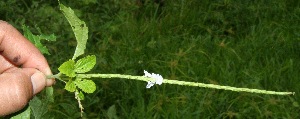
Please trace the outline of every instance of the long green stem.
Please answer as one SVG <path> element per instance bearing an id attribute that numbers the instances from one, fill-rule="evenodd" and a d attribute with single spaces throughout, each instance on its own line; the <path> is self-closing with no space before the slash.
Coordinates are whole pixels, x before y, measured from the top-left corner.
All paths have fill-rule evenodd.
<path id="1" fill-rule="evenodd" d="M 293 95 L 296 93 L 294 92 L 281 92 L 262 90 L 258 89 L 240 88 L 228 86 L 224 86 L 212 84 L 207 84 L 194 82 L 190 82 L 174 80 L 165 79 L 164 78 L 163 83 L 181 85 L 191 86 L 209 88 L 216 89 L 220 89 L 233 91 L 240 92 L 246 92 L 263 94 L 280 95 Z M 113 74 L 77 74 L 77 76 L 75 77 L 82 78 L 120 78 L 137 80 L 144 81 L 153 81 L 154 79 L 143 76 L 133 76 L 129 75 Z"/>

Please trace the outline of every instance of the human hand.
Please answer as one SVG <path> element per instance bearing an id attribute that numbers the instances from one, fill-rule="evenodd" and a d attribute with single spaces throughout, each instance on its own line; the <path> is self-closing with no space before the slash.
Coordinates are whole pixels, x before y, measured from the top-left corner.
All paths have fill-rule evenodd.
<path id="1" fill-rule="evenodd" d="M 32 44 L 20 33 L 12 26 L 6 22 L 0 20 L 0 116 L 8 115 L 17 111 L 25 107 L 28 102 L 32 97 L 43 89 L 47 86 L 51 86 L 55 82 L 54 79 L 46 79 L 46 75 L 50 75 L 52 74 L 48 64 L 45 58 L 36 47 Z"/>

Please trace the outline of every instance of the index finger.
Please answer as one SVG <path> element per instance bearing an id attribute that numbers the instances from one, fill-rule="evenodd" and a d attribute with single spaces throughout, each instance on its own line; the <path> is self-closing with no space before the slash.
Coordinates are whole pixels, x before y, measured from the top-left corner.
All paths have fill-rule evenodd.
<path id="1" fill-rule="evenodd" d="M 30 42 L 16 29 L 12 26 L 6 22 L 0 20 L 0 54 L 2 55 L 13 64 L 17 66 L 21 66 L 25 68 L 35 68 L 47 75 L 51 75 L 52 74 L 48 64 L 45 58 L 35 46 Z"/>

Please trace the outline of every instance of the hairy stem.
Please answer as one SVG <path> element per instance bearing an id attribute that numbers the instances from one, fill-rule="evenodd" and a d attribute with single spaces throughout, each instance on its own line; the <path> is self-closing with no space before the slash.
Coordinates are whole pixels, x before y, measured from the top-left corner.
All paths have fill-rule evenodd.
<path id="1" fill-rule="evenodd" d="M 212 84 L 207 84 L 194 82 L 190 82 L 174 80 L 165 79 L 164 78 L 163 83 L 180 85 L 191 86 L 208 88 L 217 89 L 229 90 L 231 91 L 242 92 L 257 93 L 262 94 L 279 95 L 293 95 L 296 93 L 294 92 L 281 92 L 262 90 L 258 89 L 240 88 L 228 86 L 224 86 Z M 120 78 L 136 80 L 145 81 L 153 81 L 154 79 L 142 76 L 120 75 L 122 74 L 77 74 L 76 77 L 81 78 Z"/>

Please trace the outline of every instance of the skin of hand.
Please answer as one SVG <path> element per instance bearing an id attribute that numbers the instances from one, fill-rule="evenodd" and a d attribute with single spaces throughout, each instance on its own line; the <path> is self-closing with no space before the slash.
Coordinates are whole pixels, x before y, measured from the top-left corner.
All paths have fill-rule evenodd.
<path id="1" fill-rule="evenodd" d="M 45 58 L 35 46 L 29 41 L 16 29 L 11 25 L 4 21 L 0 21 L 0 117 L 6 115 L 13 113 L 20 110 L 25 107 L 30 99 L 36 94 L 42 90 L 47 86 L 53 85 L 55 81 L 54 79 L 47 79 L 45 75 L 52 75 L 52 73 L 47 62 Z"/>

